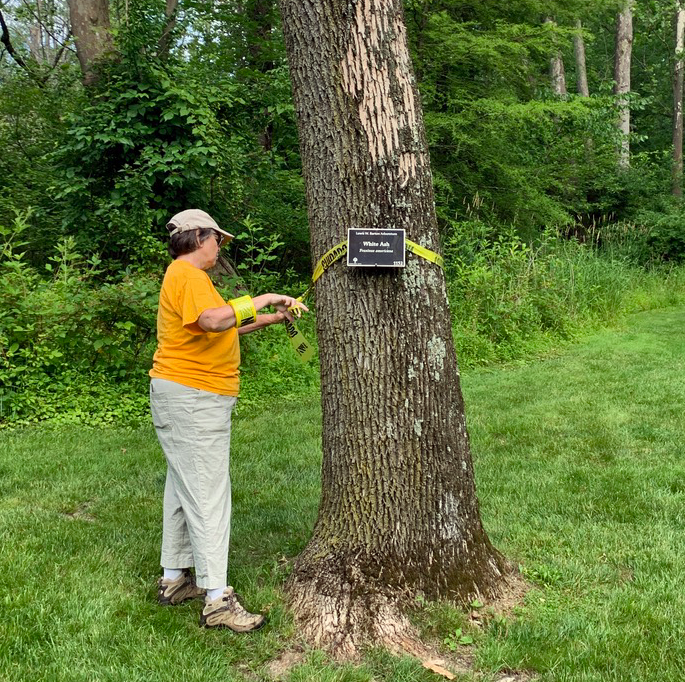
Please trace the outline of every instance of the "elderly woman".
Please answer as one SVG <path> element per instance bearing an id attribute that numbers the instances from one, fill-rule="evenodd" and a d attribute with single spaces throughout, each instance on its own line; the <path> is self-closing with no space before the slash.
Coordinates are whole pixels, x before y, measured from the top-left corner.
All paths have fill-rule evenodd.
<path id="1" fill-rule="evenodd" d="M 299 316 L 307 308 L 292 297 L 268 293 L 252 298 L 247 296 L 224 302 L 205 272 L 216 263 L 221 246 L 233 238 L 206 213 L 192 208 L 175 215 L 169 222 L 171 263 L 166 271 L 160 295 L 157 323 L 158 345 L 151 371 L 150 397 L 152 417 L 167 463 L 164 503 L 161 561 L 163 574 L 158 583 L 158 602 L 163 605 L 174 605 L 204 594 L 205 602 L 200 621 L 201 626 L 245 632 L 257 629 L 265 623 L 264 616 L 247 612 L 239 603 L 232 587 L 228 586 L 227 573 L 231 507 L 229 464 L 231 413 L 239 394 L 240 350 L 238 336 L 292 318 L 291 309 Z M 269 305 L 276 311 L 270 314 L 256 314 Z"/>

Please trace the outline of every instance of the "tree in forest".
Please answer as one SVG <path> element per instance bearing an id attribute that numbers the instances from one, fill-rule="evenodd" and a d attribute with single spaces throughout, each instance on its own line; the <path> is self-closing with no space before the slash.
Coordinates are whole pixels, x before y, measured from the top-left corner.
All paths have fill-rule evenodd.
<path id="1" fill-rule="evenodd" d="M 69 46 L 70 32 L 66 9 L 61 2 L 37 0 L 31 3 L 27 0 L 20 6 L 7 5 L 0 10 L 0 43 L 16 65 L 22 68 L 38 86 L 43 87 L 59 65 L 65 63 L 67 54 L 73 49 Z M 6 9 L 11 11 L 10 20 L 2 12 Z M 15 34 L 11 36 L 10 23 L 14 23 Z"/>
<path id="2" fill-rule="evenodd" d="M 676 4 L 675 31 L 676 36 L 675 45 L 675 57 L 673 87 L 674 104 L 673 109 L 673 157 L 672 190 L 674 196 L 682 197 L 683 163 L 683 95 L 684 73 L 683 51 L 685 47 L 685 5 L 679 0 Z"/>
<path id="3" fill-rule="evenodd" d="M 329 268 L 316 284 L 322 388 L 323 430 L 322 494 L 318 518 L 311 540 L 297 561 L 287 587 L 296 618 L 307 641 L 344 656 L 353 654 L 368 640 L 397 650 L 411 645 L 411 628 L 401 609 L 403 600 L 417 594 L 465 603 L 499 594 L 509 566 L 489 541 L 480 520 L 444 276 L 434 263 L 411 255 L 404 270 L 350 270 L 341 262 Z M 312 257 L 315 261 L 346 238 L 347 228 L 406 229 L 408 238 L 436 252 L 439 248 L 431 175 L 421 107 L 409 55 L 401 0 L 359 0 L 345 4 L 332 0 L 280 0 L 298 122 L 310 223 Z"/>
<path id="4" fill-rule="evenodd" d="M 619 155 L 619 166 L 626 169 L 630 164 L 630 104 L 628 96 L 631 89 L 631 64 L 633 37 L 632 12 L 633 0 L 625 0 L 622 8 L 617 17 L 614 81 L 614 93 L 617 97 L 617 103 L 619 110 L 619 117 L 618 126 L 621 136 Z"/>
<path id="5" fill-rule="evenodd" d="M 109 0 L 68 0 L 72 32 L 75 40 L 77 54 L 83 75 L 84 84 L 89 85 L 97 81 L 97 74 L 95 70 L 95 64 L 112 50 L 112 42 L 110 29 Z"/>
<path id="6" fill-rule="evenodd" d="M 565 72 L 563 57 L 560 51 L 556 46 L 556 40 L 554 40 L 555 46 L 552 54 L 550 57 L 550 65 L 549 69 L 551 82 L 553 91 L 557 96 L 562 97 L 567 95 Z M 549 17 L 545 20 L 545 24 L 549 25 L 552 29 L 557 28 L 553 18 Z"/>
<path id="7" fill-rule="evenodd" d="M 586 56 L 582 25 L 582 20 L 576 19 L 576 31 L 574 35 L 574 49 L 576 69 L 576 85 L 578 94 L 584 97 L 589 97 L 589 90 L 587 77 Z"/>

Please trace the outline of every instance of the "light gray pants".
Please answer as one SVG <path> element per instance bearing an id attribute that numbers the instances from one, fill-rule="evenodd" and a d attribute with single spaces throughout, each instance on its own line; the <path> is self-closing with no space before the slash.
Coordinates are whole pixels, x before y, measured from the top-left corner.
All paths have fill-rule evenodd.
<path id="1" fill-rule="evenodd" d="M 168 568 L 195 567 L 197 585 L 204 588 L 217 588 L 226 586 L 231 513 L 230 460 L 231 413 L 237 401 L 236 397 L 220 395 L 160 379 L 151 379 L 150 400 L 153 422 L 168 465 L 164 496 L 163 531 L 161 566 Z"/>

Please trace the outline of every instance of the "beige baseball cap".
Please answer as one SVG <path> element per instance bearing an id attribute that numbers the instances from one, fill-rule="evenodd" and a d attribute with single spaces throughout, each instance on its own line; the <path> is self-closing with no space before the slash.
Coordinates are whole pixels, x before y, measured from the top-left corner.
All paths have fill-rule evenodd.
<path id="1" fill-rule="evenodd" d="M 206 228 L 214 230 L 224 237 L 221 244 L 221 247 L 234 238 L 235 236 L 220 228 L 208 213 L 198 209 L 188 209 L 174 215 L 169 221 L 166 226 L 170 233 L 170 237 L 177 233 L 199 229 Z"/>

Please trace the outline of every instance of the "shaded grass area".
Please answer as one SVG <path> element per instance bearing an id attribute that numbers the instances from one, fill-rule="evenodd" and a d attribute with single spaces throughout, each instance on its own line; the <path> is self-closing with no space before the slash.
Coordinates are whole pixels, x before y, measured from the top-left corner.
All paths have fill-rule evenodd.
<path id="1" fill-rule="evenodd" d="M 449 605 L 417 604 L 416 618 L 426 633 L 445 645 L 445 654 L 459 647 L 460 633 L 475 639 L 476 671 L 463 679 L 499 679 L 507 670 L 535 672 L 542 681 L 678 680 L 685 655 L 685 530 L 685 459 L 681 455 L 684 429 L 685 309 L 635 315 L 625 331 L 600 333 L 560 356 L 518 367 L 471 371 L 462 377 L 483 517 L 493 542 L 516 563 L 534 586 L 521 606 L 505 618 L 484 617 L 479 629 Z M 235 420 L 232 449 L 234 508 L 230 578 L 249 608 L 269 610 L 270 624 L 249 637 L 198 629 L 200 603 L 162 609 L 155 605 L 164 464 L 151 426 L 130 430 L 42 429 L 37 427 L 0 434 L 0 674 L 1 680 L 267 680 L 265 664 L 298 642 L 280 591 L 292 558 L 303 548 L 315 522 L 319 491 L 320 436 L 318 400 L 314 396 L 295 407 L 275 402 L 268 411 L 243 409 Z M 334 666 L 317 652 L 305 652 L 304 662 L 289 673 L 291 682 L 425 681 L 438 679 L 414 661 L 371 651 L 359 666 Z"/>

